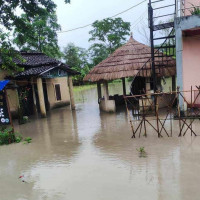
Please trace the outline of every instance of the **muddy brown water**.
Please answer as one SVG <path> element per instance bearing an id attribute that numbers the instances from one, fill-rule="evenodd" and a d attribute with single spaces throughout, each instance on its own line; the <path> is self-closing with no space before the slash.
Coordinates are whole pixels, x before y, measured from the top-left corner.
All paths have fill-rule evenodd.
<path id="1" fill-rule="evenodd" d="M 187 137 L 177 138 L 177 125 L 174 121 L 174 135 L 171 139 L 165 136 L 159 140 L 153 130 L 149 129 L 147 138 L 141 138 L 131 139 L 131 131 L 127 119 L 126 112 L 122 109 L 115 114 L 100 113 L 96 101 L 96 87 L 91 89 L 76 93 L 76 112 L 71 112 L 69 107 L 51 111 L 46 119 L 32 118 L 30 123 L 20 126 L 16 125 L 16 129 L 22 133 L 24 137 L 29 136 L 34 140 L 31 144 L 14 144 L 7 146 L 0 146 L 0 200 L 114 200 L 150 200 L 200 200 L 200 192 L 199 188 L 200 178 L 199 172 L 200 168 L 200 137 L 191 137 L 188 133 Z M 110 86 L 111 93 L 121 92 L 121 84 L 114 84 Z M 144 146 L 148 157 L 140 158 L 137 149 Z M 200 127 L 198 120 L 193 127 L 197 133 Z M 24 175 L 23 181 L 17 177 Z"/>

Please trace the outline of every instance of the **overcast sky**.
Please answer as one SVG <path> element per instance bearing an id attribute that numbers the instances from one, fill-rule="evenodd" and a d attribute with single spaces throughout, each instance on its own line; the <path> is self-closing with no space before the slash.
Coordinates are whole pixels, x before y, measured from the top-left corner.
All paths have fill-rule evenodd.
<path id="1" fill-rule="evenodd" d="M 71 4 L 65 4 L 63 0 L 54 0 L 57 5 L 57 10 L 58 22 L 61 26 L 63 31 L 86 25 L 92 23 L 96 20 L 100 20 L 114 15 L 131 7 L 141 2 L 143 0 L 71 0 Z M 123 14 L 119 15 L 123 20 L 131 23 L 131 31 L 133 32 L 134 38 L 143 43 L 145 43 L 145 39 L 138 31 L 138 27 L 143 23 L 147 22 L 147 1 L 142 4 L 130 10 Z M 91 30 L 91 26 L 86 28 L 70 32 L 64 33 L 59 33 L 58 35 L 59 41 L 59 45 L 61 48 L 65 46 L 72 41 L 76 45 L 87 49 L 90 45 L 89 41 L 88 43 L 89 36 L 88 32 Z"/>

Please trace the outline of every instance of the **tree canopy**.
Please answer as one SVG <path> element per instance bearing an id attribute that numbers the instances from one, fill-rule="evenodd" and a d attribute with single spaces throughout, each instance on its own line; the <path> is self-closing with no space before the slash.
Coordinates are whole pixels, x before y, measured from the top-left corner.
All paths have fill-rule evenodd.
<path id="1" fill-rule="evenodd" d="M 100 43 L 106 46 L 109 52 L 110 53 L 111 53 L 116 49 L 122 45 L 126 40 L 126 36 L 129 35 L 130 35 L 130 24 L 129 22 L 125 22 L 121 19 L 123 18 L 119 18 L 111 19 L 113 18 L 108 18 L 100 21 L 95 21 L 92 26 L 94 28 L 88 33 L 92 36 L 91 37 L 89 40 L 89 41 L 93 41 L 97 43 L 98 44 Z"/>
<path id="2" fill-rule="evenodd" d="M 125 22 L 120 18 L 111 19 L 113 18 L 109 18 L 99 21 L 95 21 L 92 26 L 93 29 L 88 33 L 91 35 L 89 41 L 94 42 L 89 49 L 91 56 L 92 60 L 92 64 L 95 66 L 96 65 L 106 58 L 118 48 L 122 45 L 123 45 L 126 40 L 126 36 L 130 35 L 130 24 L 129 22 Z"/>
<path id="3" fill-rule="evenodd" d="M 63 56 L 64 61 L 65 59 L 66 64 L 67 64 L 73 69 L 81 73 L 80 74 L 80 75 L 75 76 L 74 79 L 75 81 L 81 83 L 85 75 L 89 72 L 88 54 L 88 53 L 86 49 L 82 48 L 79 47 L 74 45 L 73 43 L 69 43 L 64 49 Z"/>
<path id="4" fill-rule="evenodd" d="M 17 14 L 16 11 L 17 7 L 19 9 L 25 14 L 29 17 L 33 17 L 37 15 L 41 15 L 44 14 L 45 10 L 47 10 L 47 12 L 51 13 L 55 12 L 56 6 L 56 5 L 53 0 L 11 0 L 7 1 L 0 1 L 0 24 L 9 29 L 11 29 L 13 25 L 17 27 L 22 25 L 23 23 Z M 70 3 L 70 0 L 65 0 L 66 3 Z"/>
<path id="5" fill-rule="evenodd" d="M 55 13 L 50 14 L 46 11 L 43 15 L 38 15 L 33 18 L 28 17 L 26 14 L 22 14 L 20 19 L 22 20 L 26 28 L 22 27 L 16 27 L 14 31 L 14 43 L 18 46 L 20 50 L 24 50 L 26 51 L 33 50 L 42 52 L 51 57 L 57 57 L 57 58 L 61 57 L 61 54 L 58 45 L 57 35 L 56 31 L 60 30 L 61 29 L 60 25 L 58 25 L 57 21 L 57 17 Z"/>
<path id="6" fill-rule="evenodd" d="M 15 51 L 13 44 L 10 41 L 9 35 L 8 31 L 12 31 L 14 27 L 15 28 L 21 30 L 21 32 L 26 31 L 27 27 L 25 22 L 24 19 L 17 14 L 16 10 L 18 10 L 24 14 L 25 14 L 28 20 L 32 19 L 37 16 L 43 16 L 47 11 L 50 15 L 55 13 L 56 5 L 54 1 L 52 0 L 10 0 L 8 1 L 0 1 L 0 24 L 4 31 L 0 30 L 0 51 L 2 62 L 3 63 L 0 67 L 2 69 L 12 72 L 21 70 L 23 70 L 14 64 L 13 60 L 14 58 L 21 59 L 19 54 Z M 71 0 L 62 0 L 69 4 Z M 47 47 L 49 48 L 47 49 L 51 48 L 53 47 Z"/>
<path id="7" fill-rule="evenodd" d="M 103 44 L 94 44 L 89 48 L 90 58 L 91 56 L 92 65 L 95 66 L 108 57 L 109 53 L 109 51 L 105 45 Z"/>

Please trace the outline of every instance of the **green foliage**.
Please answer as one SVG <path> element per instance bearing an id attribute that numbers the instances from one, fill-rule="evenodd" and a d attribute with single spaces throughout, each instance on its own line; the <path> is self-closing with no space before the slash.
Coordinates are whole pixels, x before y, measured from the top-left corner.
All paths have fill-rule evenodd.
<path id="1" fill-rule="evenodd" d="M 92 45 L 89 49 L 90 54 L 92 62 L 92 65 L 95 66 L 101 62 L 108 57 L 109 53 L 109 51 L 107 47 L 103 44 L 96 44 L 96 43 Z"/>
<path id="2" fill-rule="evenodd" d="M 23 139 L 21 135 L 18 133 L 13 132 L 13 129 L 11 128 L 1 127 L 0 130 L 0 145 L 9 144 L 16 142 L 17 143 L 21 142 L 22 138 Z"/>
<path id="3" fill-rule="evenodd" d="M 9 144 L 15 142 L 16 138 L 15 139 L 15 134 L 13 133 L 12 128 L 5 128 L 7 129 L 2 129 L 0 132 L 0 145 L 7 144 Z"/>
<path id="4" fill-rule="evenodd" d="M 140 153 L 140 157 L 146 157 L 146 153 L 147 154 L 144 147 L 140 147 L 139 149 L 135 149 Z"/>
<path id="5" fill-rule="evenodd" d="M 18 134 L 16 136 L 16 143 L 20 143 L 21 142 L 23 138 L 22 135 Z"/>
<path id="6" fill-rule="evenodd" d="M 21 33 L 25 33 L 25 35 L 28 31 L 27 22 L 23 18 L 18 16 L 18 12 L 16 12 L 16 10 L 20 10 L 25 16 L 27 16 L 28 21 L 36 17 L 37 16 L 43 16 L 47 13 L 50 15 L 54 15 L 56 9 L 56 5 L 53 0 L 33 0 L 29 1 L 25 0 L 11 0 L 7 1 L 0 1 L 0 21 L 1 27 L 5 27 L 3 32 L 0 28 L 0 51 L 2 62 L 3 63 L 0 67 L 0 69 L 6 70 L 12 74 L 14 72 L 19 71 L 23 71 L 23 69 L 16 65 L 13 59 L 17 59 L 21 61 L 22 59 L 20 55 L 16 52 L 14 47 L 12 43 L 10 42 L 8 30 L 9 31 L 13 30 L 13 28 L 20 30 Z M 46 45 L 44 49 L 44 53 L 48 51 L 48 55 L 52 56 L 59 53 L 58 49 L 55 49 L 55 46 L 50 45 Z M 70 0 L 63 0 L 67 3 L 70 3 Z"/>
<path id="7" fill-rule="evenodd" d="M 126 36 L 129 35 L 130 35 L 130 24 L 129 22 L 125 22 L 120 18 L 111 19 L 113 18 L 109 18 L 99 21 L 98 20 L 93 23 L 93 31 L 92 29 L 89 33 L 91 36 L 92 37 L 88 40 L 91 41 L 95 41 L 99 42 L 96 44 L 103 44 L 107 49 L 109 53 L 111 53 L 116 49 L 122 45 L 126 40 Z"/>
<path id="8" fill-rule="evenodd" d="M 20 50 L 27 51 L 38 51 L 42 52 L 51 57 L 61 58 L 61 53 L 58 46 L 57 33 L 55 32 L 61 30 L 60 25 L 57 24 L 57 17 L 55 13 L 50 14 L 46 11 L 43 15 L 38 15 L 33 18 L 28 17 L 26 14 L 22 14 L 20 18 L 23 23 L 23 26 L 19 26 L 15 28 L 14 33 L 14 37 L 16 38 L 12 41 L 19 47 Z M 25 25 L 26 29 L 24 31 L 24 27 Z"/>
<path id="9" fill-rule="evenodd" d="M 83 48 L 78 47 L 73 44 L 74 43 L 70 43 L 64 48 L 63 57 L 64 61 L 65 59 L 66 64 L 67 64 L 73 69 L 81 73 L 78 75 L 74 77 L 73 78 L 75 82 L 76 83 L 80 83 L 82 82 L 84 77 L 89 71 L 90 70 L 88 60 L 88 51 Z"/>
<path id="10" fill-rule="evenodd" d="M 126 41 L 126 36 L 130 35 L 130 24 L 129 22 L 125 22 L 120 18 L 111 19 L 113 18 L 109 18 L 99 21 L 95 21 L 92 26 L 93 26 L 93 31 L 92 29 L 89 33 L 92 37 L 88 40 L 94 42 L 89 49 L 90 54 L 91 56 L 92 66 L 95 66 L 105 59 L 118 48 Z"/>
<path id="11" fill-rule="evenodd" d="M 191 4 L 193 6 L 193 10 L 192 10 L 189 12 L 193 15 L 200 15 L 200 7 L 195 7 L 195 5 Z"/>
<path id="12" fill-rule="evenodd" d="M 32 18 L 38 15 L 42 15 L 47 11 L 48 13 L 52 13 L 55 12 L 56 6 L 56 5 L 53 0 L 33 0 L 29 1 L 25 0 L 11 0 L 7 1 L 0 1 L 0 10 L 4 12 L 0 12 L 0 24 L 9 29 L 10 29 L 14 26 L 17 27 L 21 26 L 22 28 L 24 24 L 22 19 L 20 18 L 19 18 L 17 14 L 16 9 L 20 9 L 22 13 L 25 13 L 28 17 Z M 65 0 L 66 3 L 70 3 L 70 0 Z M 26 26 L 24 26 L 24 31 L 26 28 Z"/>
<path id="13" fill-rule="evenodd" d="M 32 138 L 28 137 L 27 136 L 24 140 L 24 143 L 31 143 L 32 142 Z"/>
<path id="14" fill-rule="evenodd" d="M 2 66 L 1 64 L 0 68 L 9 72 L 10 73 L 18 71 L 23 71 L 23 68 L 19 67 L 16 63 L 13 62 L 13 59 L 20 60 L 18 61 L 24 62 L 24 61 L 17 51 L 12 47 L 12 45 L 11 41 L 9 37 L 9 33 L 4 33 L 2 29 L 0 29 L 0 51 L 2 62 Z"/>

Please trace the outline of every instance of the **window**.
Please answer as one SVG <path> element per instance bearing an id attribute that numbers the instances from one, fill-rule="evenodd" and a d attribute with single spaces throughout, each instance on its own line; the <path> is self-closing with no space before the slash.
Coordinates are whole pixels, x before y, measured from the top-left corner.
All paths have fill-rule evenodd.
<path id="1" fill-rule="evenodd" d="M 60 84 L 55 84 L 55 88 L 56 100 L 59 101 L 61 100 L 61 93 L 60 88 Z"/>

